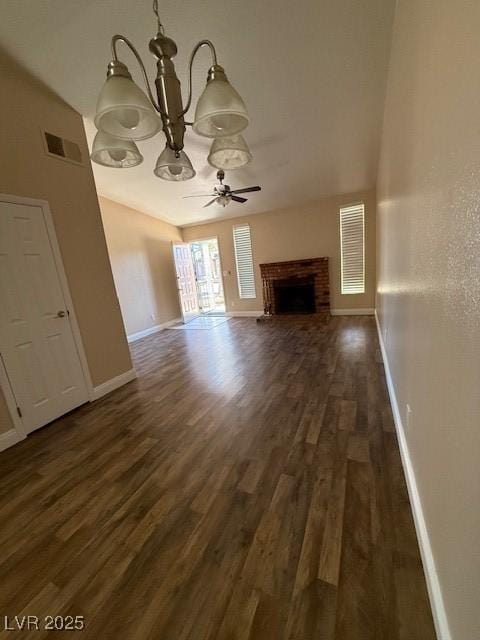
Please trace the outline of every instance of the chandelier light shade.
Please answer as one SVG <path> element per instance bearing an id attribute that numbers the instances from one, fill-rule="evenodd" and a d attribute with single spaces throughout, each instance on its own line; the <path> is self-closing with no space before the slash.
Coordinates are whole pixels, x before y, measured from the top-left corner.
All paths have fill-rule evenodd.
<path id="1" fill-rule="evenodd" d="M 218 169 L 229 170 L 240 168 L 248 164 L 252 159 L 252 155 L 245 140 L 242 135 L 238 134 L 237 135 L 226 137 L 215 138 L 211 146 L 210 152 L 207 159 L 210 165 Z"/>
<path id="2" fill-rule="evenodd" d="M 244 130 L 249 125 L 249 117 L 244 102 L 238 93 L 229 83 L 221 67 L 217 67 L 222 71 L 214 73 L 212 78 L 207 81 L 207 85 L 197 103 L 193 130 L 199 135 L 210 138 L 231 136 Z M 215 67 L 211 68 L 209 75 L 212 71 Z"/>
<path id="3" fill-rule="evenodd" d="M 154 173 L 156 176 L 165 180 L 174 181 L 185 181 L 194 177 L 196 173 L 187 155 L 183 150 L 176 152 L 167 145 L 160 155 L 157 161 Z"/>
<path id="4" fill-rule="evenodd" d="M 113 75 L 106 80 L 98 98 L 95 122 L 97 129 L 117 138 L 125 140 L 143 140 L 153 136 L 162 128 L 162 123 L 145 93 L 130 78 L 118 75 Z"/>
<path id="5" fill-rule="evenodd" d="M 146 69 L 141 57 L 134 45 L 123 35 L 113 35 L 111 42 L 112 58 L 107 67 L 107 79 L 98 97 L 96 115 L 94 121 L 98 131 L 91 154 L 92 161 L 109 167 L 122 168 L 137 166 L 143 159 L 134 142 L 152 138 L 162 128 L 166 139 L 166 147 L 158 159 L 154 171 L 155 175 L 165 180 L 174 181 L 188 180 L 196 175 L 189 158 L 183 150 L 186 126 L 192 126 L 196 134 L 209 138 L 231 137 L 241 132 L 250 122 L 245 104 L 239 94 L 230 84 L 223 68 L 217 62 L 217 55 L 213 42 L 201 39 L 194 47 L 190 56 L 188 68 L 188 99 L 183 103 L 180 83 L 177 77 L 173 60 L 177 53 L 177 44 L 167 35 L 159 17 L 158 0 L 153 0 L 153 8 L 157 21 L 157 34 L 149 41 L 149 49 L 156 60 L 157 73 L 155 78 L 156 96 L 154 96 Z M 231 168 L 242 166 L 252 159 L 244 139 L 239 136 L 229 146 L 213 145 L 208 161 L 216 167 Z M 192 69 L 196 53 L 203 47 L 209 47 L 212 60 L 207 76 L 207 84 L 197 103 L 193 124 L 185 119 L 192 104 Z M 146 94 L 134 83 L 126 65 L 118 59 L 118 43 L 126 45 L 135 57 L 142 73 Z"/>
<path id="6" fill-rule="evenodd" d="M 115 168 L 128 168 L 136 166 L 142 163 L 143 157 L 139 151 L 135 142 L 128 140 L 123 140 L 114 137 L 101 131 L 98 131 L 93 142 L 91 157 L 92 161 L 103 166 Z"/>

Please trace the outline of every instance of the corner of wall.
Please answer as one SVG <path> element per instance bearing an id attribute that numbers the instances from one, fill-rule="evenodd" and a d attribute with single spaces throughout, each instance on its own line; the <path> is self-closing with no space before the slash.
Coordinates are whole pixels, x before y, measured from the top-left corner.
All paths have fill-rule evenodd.
<path id="1" fill-rule="evenodd" d="M 402 462 L 420 550 L 432 612 L 438 640 L 452 640 L 444 603 L 429 536 L 413 466 L 407 442 L 398 404 L 394 381 L 391 372 L 382 333 L 382 329 L 378 315 L 375 313 L 378 335 L 385 371 L 387 385 Z"/>

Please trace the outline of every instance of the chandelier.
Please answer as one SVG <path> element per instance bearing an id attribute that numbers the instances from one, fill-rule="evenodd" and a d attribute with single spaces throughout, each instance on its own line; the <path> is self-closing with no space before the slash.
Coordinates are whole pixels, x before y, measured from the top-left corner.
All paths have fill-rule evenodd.
<path id="1" fill-rule="evenodd" d="M 183 181 L 195 177 L 195 171 L 187 155 L 183 149 L 186 126 L 190 126 L 197 135 L 213 139 L 212 146 L 207 159 L 212 166 L 221 169 L 237 168 L 248 163 L 252 157 L 246 142 L 240 134 L 248 125 L 249 117 L 243 100 L 227 79 L 224 68 L 218 64 L 215 47 L 210 40 L 202 40 L 196 44 L 190 56 L 188 70 L 188 99 L 183 107 L 181 88 L 172 59 L 177 53 L 177 47 L 174 41 L 166 35 L 158 13 L 158 0 L 153 0 L 153 10 L 157 18 L 157 35 L 149 41 L 149 50 L 157 60 L 157 75 L 155 81 L 157 98 L 154 97 L 146 70 L 140 55 L 132 43 L 122 35 L 114 35 L 111 42 L 112 58 L 107 67 L 107 79 L 99 94 L 94 122 L 98 130 L 93 143 L 91 160 L 101 165 L 116 168 L 134 167 L 142 162 L 143 158 L 135 142 L 154 137 L 162 128 L 166 139 L 165 148 L 159 156 L 153 172 L 157 177 L 172 181 Z M 208 47 L 212 57 L 212 64 L 208 70 L 206 85 L 196 105 L 194 121 L 189 123 L 185 118 L 192 102 L 192 68 L 196 53 L 203 47 Z M 117 44 L 123 42 L 133 53 L 140 67 L 145 85 L 146 93 L 135 84 L 127 67 L 117 56 Z"/>

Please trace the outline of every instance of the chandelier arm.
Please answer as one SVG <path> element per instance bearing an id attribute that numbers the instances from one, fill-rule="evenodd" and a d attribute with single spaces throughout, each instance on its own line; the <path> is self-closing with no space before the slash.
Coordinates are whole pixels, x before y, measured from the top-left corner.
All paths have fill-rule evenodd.
<path id="1" fill-rule="evenodd" d="M 142 72 L 143 77 L 147 90 L 149 98 L 156 110 L 160 113 L 160 108 L 153 95 L 146 70 L 140 55 L 133 44 L 124 36 L 118 34 L 112 37 L 111 44 L 112 55 L 114 60 L 118 62 L 118 57 L 116 48 L 118 42 L 122 42 L 128 46 L 133 53 L 138 62 Z"/>
<path id="2" fill-rule="evenodd" d="M 210 40 L 202 40 L 196 44 L 190 56 L 189 62 L 188 91 L 188 99 L 186 105 L 184 109 L 180 114 L 181 116 L 185 115 L 188 111 L 191 105 L 192 97 L 192 70 L 194 59 L 197 53 L 201 47 L 205 46 L 209 47 L 212 55 L 213 65 L 217 66 L 217 59 L 216 52 L 215 48 L 213 44 Z M 189 125 L 192 123 L 184 123 Z"/>

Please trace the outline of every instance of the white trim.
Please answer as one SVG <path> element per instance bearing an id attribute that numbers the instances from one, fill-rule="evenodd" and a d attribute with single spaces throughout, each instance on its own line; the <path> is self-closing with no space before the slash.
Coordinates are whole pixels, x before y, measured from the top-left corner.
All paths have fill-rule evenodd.
<path id="1" fill-rule="evenodd" d="M 45 200 L 0 193 L 0 202 L 32 206 L 41 208 L 47 231 L 47 234 L 52 251 L 55 265 L 65 303 L 69 313 L 69 319 L 75 344 L 83 374 L 89 399 L 92 400 L 94 391 L 84 347 L 80 332 L 70 291 L 56 234 L 49 203 Z M 27 436 L 22 421 L 17 412 L 17 403 L 2 361 L 0 368 L 0 387 L 3 391 L 12 421 L 20 440 Z"/>
<path id="2" fill-rule="evenodd" d="M 375 315 L 375 309 L 371 308 L 362 308 L 360 309 L 331 309 L 330 314 L 334 316 L 347 315 Z M 227 316 L 234 317 L 257 317 L 263 315 L 264 312 L 260 310 L 254 311 L 231 311 L 226 313 Z"/>
<path id="3" fill-rule="evenodd" d="M 24 428 L 23 422 L 17 411 L 17 402 L 15 398 L 13 390 L 10 383 L 3 359 L 0 354 L 0 388 L 3 392 L 4 398 L 11 417 L 14 428 L 19 440 L 24 439 L 27 435 Z M 15 445 L 15 442 L 11 443 Z"/>
<path id="4" fill-rule="evenodd" d="M 96 400 L 111 392 L 133 380 L 137 378 L 136 370 L 133 368 L 97 386 L 93 388 L 93 395 L 92 400 Z"/>
<path id="5" fill-rule="evenodd" d="M 189 246 L 193 243 L 197 243 L 210 240 L 216 240 L 219 254 L 220 264 L 220 272 L 222 287 L 225 308 L 227 305 L 227 298 L 225 286 L 225 281 L 223 267 L 223 262 L 222 251 L 220 247 L 219 235 L 208 235 L 208 236 L 196 238 L 196 239 L 186 241 Z M 195 264 L 193 264 L 195 274 L 196 276 Z M 198 298 L 198 286 L 197 287 L 197 300 Z M 198 284 L 196 281 L 196 286 Z M 192 258 L 192 264 L 193 260 Z"/>
<path id="6" fill-rule="evenodd" d="M 20 434 L 16 429 L 12 429 L 0 435 L 0 452 L 16 444 L 20 441 L 26 438 L 26 436 Z"/>
<path id="7" fill-rule="evenodd" d="M 53 255 L 63 294 L 69 313 L 70 323 L 72 330 L 88 392 L 91 397 L 93 390 L 93 386 L 83 343 L 78 323 L 72 298 L 70 292 L 56 233 L 52 215 L 48 201 L 44 200 L 5 194 L 0 194 L 0 202 L 5 202 L 9 203 L 40 207 L 42 210 Z"/>
<path id="8" fill-rule="evenodd" d="M 162 330 L 172 325 L 177 323 L 182 322 L 182 318 L 181 317 L 156 325 L 144 330 L 130 334 L 127 337 L 128 343 L 131 343 L 140 339 L 146 337 Z"/>
<path id="9" fill-rule="evenodd" d="M 257 317 L 262 316 L 264 312 L 261 310 L 257 311 L 236 311 L 226 312 L 226 315 L 230 317 Z"/>
<path id="10" fill-rule="evenodd" d="M 439 640 L 451 640 L 451 636 L 441 590 L 423 511 L 412 462 L 410 455 L 396 395 L 395 388 L 388 361 L 386 349 L 384 343 L 379 319 L 376 310 L 375 315 L 381 351 L 384 364 L 387 385 L 392 408 L 400 452 L 408 490 L 425 576 L 437 636 Z"/>
<path id="11" fill-rule="evenodd" d="M 359 308 L 351 309 L 331 309 L 329 313 L 333 316 L 352 315 L 375 315 L 375 308 Z"/>
<path id="12" fill-rule="evenodd" d="M 85 351 L 76 315 L 75 309 L 69 288 L 67 277 L 64 268 L 63 262 L 50 209 L 48 202 L 43 201 L 42 208 L 49 238 L 52 249 L 63 294 L 69 313 L 69 319 L 85 381 L 90 401 L 93 393 L 93 385 Z"/>

